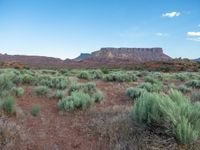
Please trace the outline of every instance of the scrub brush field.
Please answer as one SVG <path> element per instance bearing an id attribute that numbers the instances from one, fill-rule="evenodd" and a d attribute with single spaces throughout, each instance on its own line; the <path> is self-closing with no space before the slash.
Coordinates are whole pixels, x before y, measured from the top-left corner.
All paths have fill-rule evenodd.
<path id="1" fill-rule="evenodd" d="M 114 149 L 118 150 L 131 149 L 198 149 L 200 138 L 200 72 L 178 72 L 168 73 L 130 70 L 112 69 L 96 69 L 92 70 L 64 69 L 0 69 L 0 149 L 78 149 L 82 150 L 89 149 Z"/>

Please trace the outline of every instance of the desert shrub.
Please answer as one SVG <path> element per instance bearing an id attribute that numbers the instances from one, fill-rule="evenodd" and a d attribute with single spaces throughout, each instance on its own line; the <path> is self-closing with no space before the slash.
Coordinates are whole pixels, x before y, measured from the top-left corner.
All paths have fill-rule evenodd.
<path id="1" fill-rule="evenodd" d="M 78 83 L 72 83 L 70 86 L 69 93 L 76 91 L 78 91 L 81 87 L 82 84 Z"/>
<path id="2" fill-rule="evenodd" d="M 173 83 L 171 83 L 166 86 L 170 89 L 177 89 L 176 85 Z"/>
<path id="3" fill-rule="evenodd" d="M 136 75 L 132 74 L 123 73 L 119 72 L 114 72 L 109 74 L 108 74 L 104 76 L 104 80 L 106 81 L 117 82 L 127 82 L 136 81 L 137 79 Z"/>
<path id="4" fill-rule="evenodd" d="M 31 110 L 31 114 L 34 116 L 38 116 L 38 115 L 40 111 L 40 106 L 38 105 L 33 105 Z"/>
<path id="5" fill-rule="evenodd" d="M 164 80 L 165 78 L 164 74 L 159 72 L 154 72 L 156 73 L 153 73 L 152 77 L 160 81 Z M 155 83 L 155 82 L 154 81 L 154 83 Z"/>
<path id="6" fill-rule="evenodd" d="M 109 70 L 105 68 L 104 68 L 100 70 L 104 73 L 102 74 L 109 74 Z"/>
<path id="7" fill-rule="evenodd" d="M 66 69 L 62 69 L 58 71 L 63 75 L 66 76 L 70 75 L 69 74 L 69 70 Z"/>
<path id="8" fill-rule="evenodd" d="M 189 79 L 187 74 L 185 73 L 177 73 L 176 75 L 175 73 L 175 78 L 181 81 L 185 81 Z"/>
<path id="9" fill-rule="evenodd" d="M 182 92 L 183 93 L 190 93 L 192 91 L 191 88 L 188 87 L 184 85 L 180 85 L 182 86 L 179 86 L 178 90 Z"/>
<path id="10" fill-rule="evenodd" d="M 15 106 L 15 100 L 11 97 L 5 97 L 5 99 L 4 97 L 2 101 L 1 99 L 2 104 L 1 102 L 1 107 L 6 113 L 11 114 L 14 112 Z"/>
<path id="11" fill-rule="evenodd" d="M 52 87 L 53 82 L 52 84 L 52 78 L 49 76 L 40 76 L 38 77 L 37 78 L 37 85 L 41 85 L 45 86 Z"/>
<path id="12" fill-rule="evenodd" d="M 163 88 L 163 84 L 159 82 L 155 84 L 153 84 L 146 82 L 148 83 L 143 83 L 138 86 L 138 88 L 144 89 L 149 92 L 161 92 Z"/>
<path id="13" fill-rule="evenodd" d="M 158 80 L 152 76 L 146 76 L 144 79 L 145 82 L 149 82 L 149 83 L 153 84 L 158 82 Z"/>
<path id="14" fill-rule="evenodd" d="M 173 132 L 176 137 L 176 139 L 182 143 L 186 144 L 190 144 L 196 142 L 198 140 L 199 136 L 199 131 L 193 128 L 192 124 L 189 121 L 188 123 L 188 119 L 184 117 L 182 118 L 181 119 L 180 123 L 177 124 L 177 125 L 173 127 Z"/>
<path id="15" fill-rule="evenodd" d="M 89 82 L 87 83 L 72 83 L 69 90 L 69 93 L 76 91 L 82 91 L 86 93 L 90 93 L 96 90 L 96 84 L 93 82 Z"/>
<path id="16" fill-rule="evenodd" d="M 84 90 L 82 91 L 89 92 L 96 89 L 96 84 L 93 82 L 87 82 L 89 83 L 82 84 L 81 88 Z"/>
<path id="17" fill-rule="evenodd" d="M 22 128 L 18 125 L 17 124 L 15 121 L 11 121 L 11 120 L 5 117 L 0 117 L 0 147 L 1 150 L 7 150 L 5 149 L 10 150 L 19 149 L 19 147 L 15 145 L 19 145 L 19 143 L 21 143 L 23 139 L 26 139 L 26 136 L 24 136 L 24 132 Z"/>
<path id="18" fill-rule="evenodd" d="M 136 74 L 138 75 L 136 76 L 140 77 L 144 77 L 149 75 L 149 72 L 147 71 L 142 71 Z"/>
<path id="19" fill-rule="evenodd" d="M 60 90 L 56 90 L 53 94 L 48 97 L 51 99 L 62 99 L 64 96 L 64 91 Z"/>
<path id="20" fill-rule="evenodd" d="M 189 87 L 200 89 L 200 80 L 193 80 L 186 82 L 185 85 Z"/>
<path id="21" fill-rule="evenodd" d="M 8 77 L 10 81 L 15 84 L 19 84 L 22 83 L 22 77 L 19 71 L 13 70 L 10 71 L 6 73 L 7 79 Z"/>
<path id="22" fill-rule="evenodd" d="M 48 70 L 44 69 L 46 70 L 41 70 L 41 73 L 44 74 L 56 75 L 58 72 L 55 70 Z"/>
<path id="23" fill-rule="evenodd" d="M 199 139 L 200 128 L 199 123 L 200 125 L 200 103 L 197 103 L 193 104 L 185 97 L 179 92 L 174 90 L 171 90 L 168 96 L 163 94 L 151 93 L 145 93 L 140 97 L 136 100 L 136 102 L 133 107 L 132 111 L 132 115 L 133 119 L 137 121 L 139 123 L 145 124 L 151 126 L 160 126 L 169 128 L 171 132 L 178 141 L 185 144 L 191 144 L 197 141 L 198 137 Z"/>
<path id="24" fill-rule="evenodd" d="M 53 78 L 52 83 L 52 88 L 61 89 L 65 89 L 67 86 L 69 82 L 68 79 L 67 79 L 63 77 L 56 77 L 58 78 Z"/>
<path id="25" fill-rule="evenodd" d="M 133 101 L 134 100 L 138 98 L 145 92 L 147 91 L 144 89 L 137 88 L 131 87 L 129 88 L 127 88 L 125 92 L 126 96 L 130 97 Z"/>
<path id="26" fill-rule="evenodd" d="M 71 111 L 75 109 L 82 109 L 82 110 L 87 108 L 94 102 L 89 95 L 83 92 L 74 92 L 70 95 L 72 96 L 69 96 L 65 98 L 64 98 L 58 102 L 58 105 L 59 109 L 67 111 Z"/>
<path id="27" fill-rule="evenodd" d="M 47 86 L 37 86 L 34 88 L 34 92 L 38 95 L 46 95 L 48 93 L 49 89 Z"/>
<path id="28" fill-rule="evenodd" d="M 13 82 L 10 80 L 9 76 L 6 75 L 8 74 L 1 74 L 0 77 L 0 91 L 9 90 L 14 86 Z"/>
<path id="29" fill-rule="evenodd" d="M 196 102 L 196 101 L 200 102 L 200 93 L 193 93 L 191 97 L 192 100 Z"/>
<path id="30" fill-rule="evenodd" d="M 34 81 L 34 79 L 32 75 L 28 74 L 24 74 L 22 77 L 22 83 L 25 84 L 32 84 Z"/>
<path id="31" fill-rule="evenodd" d="M 100 70 L 99 69 L 91 71 L 92 80 L 93 79 L 99 79 L 103 78 L 103 72 Z"/>
<path id="32" fill-rule="evenodd" d="M 2 97 L 6 97 L 10 95 L 10 92 L 6 90 L 2 91 L 0 91 L 0 99 Z"/>
<path id="33" fill-rule="evenodd" d="M 13 87 L 11 90 L 11 91 L 15 96 L 19 97 L 23 95 L 24 93 L 24 89 L 21 87 Z"/>
<path id="34" fill-rule="evenodd" d="M 23 69 L 24 70 L 20 70 L 20 73 L 24 75 L 29 74 L 27 75 L 32 75 L 33 77 L 34 71 L 35 70 L 31 70 Z"/>
<path id="35" fill-rule="evenodd" d="M 78 75 L 77 77 L 81 79 L 85 79 L 89 80 L 91 77 L 88 71 L 81 71 Z"/>
<path id="36" fill-rule="evenodd" d="M 94 100 L 94 102 L 98 102 L 102 101 L 104 97 L 102 92 L 100 91 L 95 92 L 92 96 L 92 97 Z"/>

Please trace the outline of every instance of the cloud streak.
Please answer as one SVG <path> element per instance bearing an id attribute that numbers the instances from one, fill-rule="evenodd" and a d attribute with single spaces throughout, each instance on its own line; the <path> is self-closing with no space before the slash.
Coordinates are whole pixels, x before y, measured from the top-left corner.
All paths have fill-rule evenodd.
<path id="1" fill-rule="evenodd" d="M 200 42 L 200 37 L 196 38 L 186 38 L 189 40 L 197 42 Z"/>
<path id="2" fill-rule="evenodd" d="M 174 12 L 176 11 L 172 12 L 168 12 L 161 15 L 164 17 L 168 17 L 171 18 L 180 16 L 182 14 L 179 12 Z"/>
<path id="3" fill-rule="evenodd" d="M 187 37 L 187 39 L 192 41 L 199 42 L 200 42 L 200 32 L 187 32 L 188 39 Z"/>
<path id="4" fill-rule="evenodd" d="M 157 32 L 156 34 L 155 32 L 155 35 L 161 37 L 165 37 L 169 35 L 166 33 Z"/>
<path id="5" fill-rule="evenodd" d="M 187 32 L 187 36 L 192 37 L 200 37 L 200 32 Z"/>

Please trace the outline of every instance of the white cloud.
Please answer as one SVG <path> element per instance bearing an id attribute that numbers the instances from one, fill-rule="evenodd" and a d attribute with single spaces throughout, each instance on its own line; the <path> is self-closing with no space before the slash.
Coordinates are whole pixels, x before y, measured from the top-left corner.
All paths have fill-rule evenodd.
<path id="1" fill-rule="evenodd" d="M 154 34 L 157 36 L 164 37 L 169 36 L 167 35 L 169 34 L 165 33 L 158 32 Z"/>
<path id="2" fill-rule="evenodd" d="M 199 37 L 200 36 L 200 32 L 187 32 L 187 36 L 194 37 Z"/>
<path id="3" fill-rule="evenodd" d="M 171 18 L 180 16 L 182 14 L 179 12 L 169 12 L 162 14 L 163 17 L 167 17 Z"/>
<path id="4" fill-rule="evenodd" d="M 186 38 L 189 40 L 197 42 L 200 42 L 200 37 L 196 37 L 198 38 Z"/>

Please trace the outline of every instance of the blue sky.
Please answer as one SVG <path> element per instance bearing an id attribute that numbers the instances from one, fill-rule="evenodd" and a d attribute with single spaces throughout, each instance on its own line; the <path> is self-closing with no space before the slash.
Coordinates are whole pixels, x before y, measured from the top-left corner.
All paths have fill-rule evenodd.
<path id="1" fill-rule="evenodd" d="M 41 55 L 57 57 L 64 59 L 67 58 L 73 58 L 77 56 L 82 52 L 91 52 L 95 50 L 98 50 L 102 47 L 162 47 L 165 53 L 173 57 L 180 57 L 195 58 L 200 57 L 200 0 L 0 0 L 0 53 L 35 55 Z"/>

